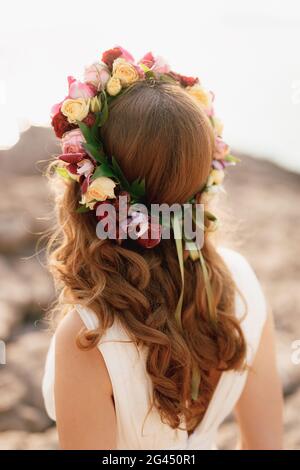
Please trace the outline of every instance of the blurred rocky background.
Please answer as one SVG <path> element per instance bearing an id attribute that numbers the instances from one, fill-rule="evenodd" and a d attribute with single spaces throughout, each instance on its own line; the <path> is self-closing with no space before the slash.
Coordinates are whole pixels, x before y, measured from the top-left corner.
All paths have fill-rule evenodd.
<path id="1" fill-rule="evenodd" d="M 42 247 L 37 246 L 38 234 L 48 229 L 52 206 L 46 180 L 42 176 L 39 161 L 49 159 L 57 149 L 51 130 L 45 128 L 32 127 L 21 136 L 18 143 L 8 151 L 0 151 L 0 339 L 6 342 L 6 365 L 0 365 L 0 449 L 54 449 L 58 447 L 54 424 L 45 413 L 41 392 L 41 380 L 50 336 L 43 318 L 54 297 L 53 284 L 47 272 Z M 283 383 L 285 399 L 285 449 L 300 449 L 299 409 L 300 405 L 300 365 L 293 364 L 291 358 L 293 341 L 300 340 L 299 306 L 300 302 L 299 276 L 300 270 L 299 236 L 300 210 L 300 176 L 280 168 L 266 161 L 245 156 L 241 164 L 231 170 L 227 178 L 226 210 L 237 224 L 232 232 L 239 233 L 234 243 L 235 248 L 245 255 L 255 269 L 274 312 L 277 331 L 277 347 L 279 368 Z M 233 419 L 229 417 L 221 428 L 218 445 L 224 449 L 234 448 L 237 432 Z"/>

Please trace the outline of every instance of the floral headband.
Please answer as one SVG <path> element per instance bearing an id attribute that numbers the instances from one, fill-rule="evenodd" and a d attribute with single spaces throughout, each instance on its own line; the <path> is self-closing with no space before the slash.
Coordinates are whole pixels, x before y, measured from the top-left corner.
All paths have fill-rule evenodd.
<path id="1" fill-rule="evenodd" d="M 215 115 L 213 106 L 214 94 L 203 87 L 198 78 L 185 76 L 172 71 L 164 59 L 149 52 L 137 63 L 129 52 L 121 47 L 115 47 L 104 52 L 100 60 L 85 68 L 83 81 L 79 81 L 72 77 L 68 76 L 69 94 L 59 103 L 53 106 L 51 111 L 52 123 L 56 136 L 61 140 L 62 153 L 56 157 L 56 171 L 61 177 L 77 181 L 81 190 L 81 198 L 77 212 L 94 211 L 97 219 L 101 222 L 101 216 L 97 216 L 99 205 L 109 202 L 117 206 L 116 201 L 118 195 L 126 196 L 129 205 L 145 201 L 145 180 L 137 179 L 129 184 L 115 157 L 108 157 L 105 153 L 99 130 L 107 120 L 110 103 L 132 84 L 140 80 L 155 81 L 162 80 L 176 83 L 197 101 L 209 118 L 215 135 L 215 144 L 211 170 L 207 182 L 200 192 L 206 200 L 220 190 L 224 177 L 224 170 L 227 166 L 235 164 L 238 160 L 230 154 L 229 146 L 222 140 L 222 123 Z M 146 248 L 152 248 L 160 243 L 162 230 L 160 222 L 147 219 L 133 211 L 128 222 L 135 221 L 142 229 L 136 242 Z M 182 330 L 181 315 L 184 287 L 184 277 L 182 237 L 182 230 L 179 219 L 175 216 L 172 223 L 182 280 L 182 288 L 175 315 L 178 325 Z M 208 309 L 212 322 L 216 326 L 216 319 L 213 310 L 212 294 L 206 265 L 201 250 L 189 242 L 188 249 L 191 259 L 200 261 L 206 288 Z M 199 375 L 196 369 L 193 374 L 192 387 L 192 397 L 196 399 L 199 386 Z M 206 211 L 205 215 L 215 227 L 217 218 Z M 128 229 L 129 223 L 124 227 L 118 227 L 118 232 Z M 119 235 L 116 240 L 121 242 Z M 192 200 L 197 200 L 197 194 Z"/>

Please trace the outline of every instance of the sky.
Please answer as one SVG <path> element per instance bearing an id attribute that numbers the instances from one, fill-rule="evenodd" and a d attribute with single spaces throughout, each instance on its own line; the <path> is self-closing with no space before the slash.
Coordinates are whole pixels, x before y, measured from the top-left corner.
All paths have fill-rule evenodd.
<path id="1" fill-rule="evenodd" d="M 32 125 L 49 125 L 49 112 L 51 105 L 64 97 L 67 90 L 66 76 L 73 75 L 80 78 L 85 65 L 99 59 L 102 51 L 119 44 L 130 51 L 137 59 L 150 49 L 155 54 L 164 56 L 175 70 L 183 74 L 198 76 L 205 87 L 214 91 L 216 113 L 224 122 L 224 138 L 237 150 L 272 160 L 293 170 L 300 171 L 300 152 L 298 144 L 300 133 L 300 2 L 296 0 L 191 0 L 187 2 L 176 0 L 154 0 L 150 2 L 133 0 L 94 1 L 62 0 L 10 0 L 2 4 L 0 22 L 0 148 L 9 148 L 17 142 L 20 132 Z"/>

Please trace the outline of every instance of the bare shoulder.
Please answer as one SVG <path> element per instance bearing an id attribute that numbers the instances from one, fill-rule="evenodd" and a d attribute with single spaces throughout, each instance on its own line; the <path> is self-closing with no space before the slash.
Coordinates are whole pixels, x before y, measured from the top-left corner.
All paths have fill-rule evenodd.
<path id="1" fill-rule="evenodd" d="M 55 333 L 55 352 L 56 374 L 63 375 L 67 372 L 70 379 L 77 380 L 79 375 L 87 383 L 93 381 L 101 381 L 101 389 L 107 393 L 112 394 L 112 388 L 111 383 L 104 359 L 99 349 L 95 347 L 89 350 L 83 350 L 78 347 L 76 340 L 79 332 L 86 327 L 75 309 L 67 314 L 60 322 Z"/>
<path id="2" fill-rule="evenodd" d="M 55 334 L 55 379 L 54 387 L 56 418 L 60 445 L 62 449 L 114 449 L 116 444 L 116 421 L 111 383 L 103 355 L 97 347 L 89 350 L 83 350 L 78 347 L 76 340 L 78 334 L 85 326 L 76 310 L 66 315 L 59 325 Z"/>

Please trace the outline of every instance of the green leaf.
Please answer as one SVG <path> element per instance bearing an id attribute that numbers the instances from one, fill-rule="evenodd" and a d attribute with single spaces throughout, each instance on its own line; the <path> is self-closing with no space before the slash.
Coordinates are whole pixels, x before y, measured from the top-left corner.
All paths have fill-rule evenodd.
<path id="1" fill-rule="evenodd" d="M 156 77 L 154 72 L 150 70 L 151 71 L 146 72 L 145 75 L 147 79 L 155 79 Z"/>
<path id="2" fill-rule="evenodd" d="M 141 69 L 144 71 L 146 78 L 152 79 L 150 78 L 155 78 L 155 74 L 149 67 L 142 63 L 140 64 L 139 64 Z"/>
<path id="3" fill-rule="evenodd" d="M 139 64 L 139 65 L 142 70 L 146 73 L 152 70 L 149 68 L 149 67 L 142 63 Z"/>
<path id="4" fill-rule="evenodd" d="M 107 161 L 107 157 L 105 155 L 103 151 L 102 145 L 95 146 L 94 144 L 86 143 L 84 143 L 83 146 L 89 155 L 91 156 L 97 161 L 101 163 L 105 163 Z"/>
<path id="5" fill-rule="evenodd" d="M 116 176 L 114 170 L 106 163 L 102 163 L 95 171 L 92 177 L 92 180 L 96 179 L 96 178 L 104 176 L 107 177 L 111 177 L 116 178 Z"/>
<path id="6" fill-rule="evenodd" d="M 239 163 L 241 160 L 238 158 L 230 154 L 226 156 L 225 156 L 224 160 L 230 162 L 235 163 Z"/>
<path id="7" fill-rule="evenodd" d="M 85 139 L 88 144 L 92 144 L 96 146 L 100 146 L 100 135 L 96 123 L 91 127 L 87 126 L 84 122 L 77 121 L 77 123 Z M 96 119 L 97 121 L 97 116 Z"/>
<path id="8" fill-rule="evenodd" d="M 120 167 L 117 162 L 115 158 L 116 157 L 112 157 L 112 166 L 115 173 L 116 178 L 118 179 L 122 188 L 123 189 L 129 192 L 130 192 L 130 186 Z"/>
<path id="9" fill-rule="evenodd" d="M 90 130 L 89 126 L 87 126 L 84 122 L 78 121 L 77 122 L 77 123 L 86 141 L 89 142 L 92 140 L 91 130 Z"/>
<path id="10" fill-rule="evenodd" d="M 91 138 L 93 143 L 99 145 L 101 144 L 99 128 L 99 123 L 101 119 L 101 111 L 95 113 L 96 118 L 94 123 L 92 127 L 91 128 Z"/>
<path id="11" fill-rule="evenodd" d="M 130 193 L 134 199 L 140 199 L 145 196 L 145 179 L 139 180 L 141 179 L 136 179 L 130 186 Z"/>
<path id="12" fill-rule="evenodd" d="M 81 206 L 76 209 L 77 214 L 78 213 L 85 213 L 91 210 L 90 209 L 90 208 L 84 205 Z"/>
<path id="13" fill-rule="evenodd" d="M 55 167 L 55 170 L 58 175 L 66 180 L 68 180 L 72 179 L 69 174 L 66 168 L 64 167 L 57 167 L 59 166 Z"/>
<path id="14" fill-rule="evenodd" d="M 218 220 L 216 216 L 210 212 L 209 211 L 205 211 L 205 215 L 207 218 L 209 220 L 214 222 Z"/>

